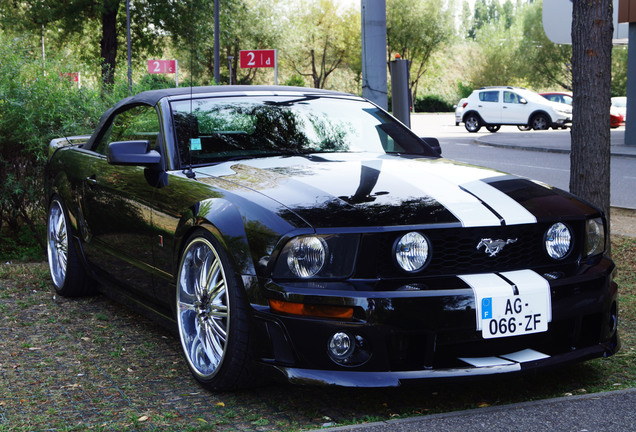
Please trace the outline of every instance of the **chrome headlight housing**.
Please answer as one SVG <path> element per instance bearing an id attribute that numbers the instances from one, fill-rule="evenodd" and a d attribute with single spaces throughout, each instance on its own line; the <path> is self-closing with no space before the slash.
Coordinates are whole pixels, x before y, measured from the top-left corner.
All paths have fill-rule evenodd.
<path id="1" fill-rule="evenodd" d="M 552 225 L 546 232 L 544 239 L 544 244 L 546 251 L 551 258 L 558 260 L 565 258 L 570 252 L 572 248 L 573 236 L 571 229 L 563 223 L 559 222 Z"/>
<path id="2" fill-rule="evenodd" d="M 417 272 L 425 267 L 429 260 L 430 254 L 430 243 L 426 237 L 418 232 L 409 232 L 396 240 L 394 248 L 394 253 L 395 259 L 400 268 L 409 273 Z"/>
<path id="3" fill-rule="evenodd" d="M 603 219 L 599 217 L 600 218 L 588 219 L 586 222 L 585 252 L 586 257 L 597 255 L 603 253 L 605 250 L 606 244 L 605 231 Z"/>
<path id="4" fill-rule="evenodd" d="M 352 274 L 358 247 L 359 235 L 301 235 L 292 238 L 284 245 L 274 267 L 272 277 L 276 279 L 293 279 L 346 278 Z"/>

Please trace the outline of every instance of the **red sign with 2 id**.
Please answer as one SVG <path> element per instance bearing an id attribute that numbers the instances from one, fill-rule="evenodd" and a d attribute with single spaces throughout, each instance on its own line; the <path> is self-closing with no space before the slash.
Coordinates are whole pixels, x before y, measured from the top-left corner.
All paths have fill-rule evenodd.
<path id="1" fill-rule="evenodd" d="M 276 50 L 272 49 L 266 50 L 240 50 L 240 68 L 274 68 L 276 65 Z"/>

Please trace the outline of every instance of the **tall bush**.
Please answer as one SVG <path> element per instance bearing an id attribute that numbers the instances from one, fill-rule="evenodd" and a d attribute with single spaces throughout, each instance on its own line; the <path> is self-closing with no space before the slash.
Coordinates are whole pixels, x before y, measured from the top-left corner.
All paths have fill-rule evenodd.
<path id="1" fill-rule="evenodd" d="M 10 38 L 0 32 L 0 229 L 3 233 L 12 232 L 16 234 L 26 226 L 43 247 L 44 243 L 40 235 L 45 222 L 42 180 L 48 144 L 52 138 L 73 135 L 90 133 L 94 128 L 106 106 L 112 102 L 100 94 L 99 90 L 79 89 L 63 75 L 73 71 L 66 62 L 47 59 L 46 66 L 33 52 L 29 43 L 18 38 Z"/>

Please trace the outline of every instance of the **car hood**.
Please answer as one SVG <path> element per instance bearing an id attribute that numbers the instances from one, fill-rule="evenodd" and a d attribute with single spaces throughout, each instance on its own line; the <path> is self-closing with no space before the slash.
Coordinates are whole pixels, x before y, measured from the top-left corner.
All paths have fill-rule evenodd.
<path id="1" fill-rule="evenodd" d="M 466 227 L 507 225 L 533 223 L 555 217 L 580 217 L 597 211 L 564 192 L 526 179 L 508 175 L 494 170 L 472 166 L 441 158 L 436 159 L 420 158 L 416 159 L 387 155 L 351 154 L 321 154 L 302 157 L 277 157 L 229 162 L 196 169 L 197 180 L 241 194 L 259 193 L 274 201 L 272 209 L 286 208 L 315 228 L 423 225 L 429 224 Z"/>

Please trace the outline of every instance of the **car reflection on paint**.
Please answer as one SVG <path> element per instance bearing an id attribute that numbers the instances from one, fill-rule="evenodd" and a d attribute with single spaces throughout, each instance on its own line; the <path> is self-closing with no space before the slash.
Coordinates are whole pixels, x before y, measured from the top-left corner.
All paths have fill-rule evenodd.
<path id="1" fill-rule="evenodd" d="M 618 349 L 615 268 L 607 253 L 606 219 L 597 209 L 567 193 L 524 179 L 440 158 L 438 140 L 419 137 L 369 101 L 347 94 L 302 87 L 218 87 L 148 91 L 122 101 L 105 113 L 93 135 L 52 140 L 45 181 L 48 204 L 48 257 L 56 292 L 66 296 L 84 295 L 97 289 L 158 319 L 178 334 L 189 369 L 202 386 L 220 391 L 252 385 L 264 371 L 292 382 L 349 386 L 396 386 L 405 382 L 521 372 L 612 354 Z"/>

